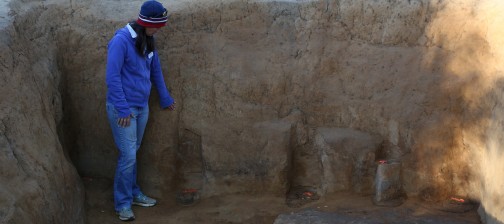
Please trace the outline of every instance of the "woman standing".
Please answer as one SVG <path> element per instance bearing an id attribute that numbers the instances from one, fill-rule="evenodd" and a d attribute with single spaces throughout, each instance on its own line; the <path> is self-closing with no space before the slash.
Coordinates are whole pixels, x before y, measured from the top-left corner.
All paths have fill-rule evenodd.
<path id="1" fill-rule="evenodd" d="M 137 20 L 118 30 L 110 41 L 108 47 L 106 75 L 107 93 L 107 112 L 115 143 L 119 151 L 119 156 L 114 181 L 114 205 L 120 220 L 127 221 L 136 219 L 130 206 L 137 205 L 148 207 L 156 205 L 156 200 L 144 195 L 137 184 L 137 170 L 136 155 L 141 143 L 148 118 L 149 109 L 148 102 L 152 83 L 155 87 L 160 97 L 160 104 L 163 109 L 175 110 L 175 102 L 169 93 L 165 84 L 153 36 L 167 21 L 167 11 L 162 4 L 154 0 L 150 0 L 143 3 Z"/>

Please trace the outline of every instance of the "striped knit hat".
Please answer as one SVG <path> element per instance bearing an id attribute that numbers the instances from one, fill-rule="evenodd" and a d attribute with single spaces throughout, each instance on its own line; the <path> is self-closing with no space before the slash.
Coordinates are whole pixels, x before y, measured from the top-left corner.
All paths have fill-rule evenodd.
<path id="1" fill-rule="evenodd" d="M 166 23 L 168 18 L 167 14 L 167 10 L 164 8 L 162 4 L 154 0 L 149 0 L 145 2 L 144 2 L 141 8 L 137 22 L 140 25 L 145 27 L 158 28 L 165 26 Z"/>

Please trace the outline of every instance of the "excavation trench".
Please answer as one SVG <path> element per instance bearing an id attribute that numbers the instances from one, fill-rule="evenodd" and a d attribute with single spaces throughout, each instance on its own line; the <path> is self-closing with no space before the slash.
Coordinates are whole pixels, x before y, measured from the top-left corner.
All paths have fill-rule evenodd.
<path id="1" fill-rule="evenodd" d="M 159 206 L 151 209 L 139 209 L 137 217 L 140 223 L 304 223 L 312 221 L 345 223 L 358 220 L 362 223 L 400 223 L 405 222 L 478 223 L 480 218 L 475 211 L 480 206 L 481 219 L 489 223 L 502 223 L 499 203 L 502 174 L 494 172 L 502 166 L 501 137 L 502 58 L 504 54 L 499 33 L 502 16 L 496 12 L 504 7 L 497 1 L 466 1 L 462 3 L 424 1 L 209 1 L 164 1 L 171 14 L 169 25 L 155 35 L 167 84 L 179 107 L 173 112 L 161 111 L 155 89 L 150 100 L 150 118 L 139 156 L 139 182 L 144 191 L 160 200 Z M 4 152 L 0 157 L 0 223 L 110 223 L 116 220 L 112 204 L 112 181 L 117 155 L 105 113 L 105 64 L 108 41 L 117 29 L 134 19 L 141 1 L 122 3 L 114 1 L 12 1 L 0 21 L 4 35 L 1 39 L 0 145 Z M 385 204 L 376 202 L 386 197 L 375 193 L 382 181 L 377 173 L 386 163 L 399 164 L 388 178 L 397 182 L 399 203 Z M 199 203 L 191 207 L 176 205 L 176 193 L 189 188 L 196 188 L 201 198 Z M 465 199 L 468 203 L 458 204 L 451 199 Z"/>

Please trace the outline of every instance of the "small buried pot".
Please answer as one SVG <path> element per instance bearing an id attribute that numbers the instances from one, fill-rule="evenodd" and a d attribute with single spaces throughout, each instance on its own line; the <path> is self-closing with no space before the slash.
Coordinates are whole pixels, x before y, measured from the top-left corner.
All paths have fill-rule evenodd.
<path id="1" fill-rule="evenodd" d="M 382 206 L 393 207 L 401 205 L 405 201 L 407 196 L 404 191 L 402 186 L 401 175 L 401 163 L 396 161 L 390 161 L 380 160 L 378 164 L 375 180 L 375 193 L 373 198 L 373 202 L 375 205 Z"/>
<path id="2" fill-rule="evenodd" d="M 177 203 L 183 206 L 190 206 L 195 204 L 199 199 L 200 198 L 197 190 L 195 189 L 185 189 L 178 193 L 177 194 L 176 199 Z"/>
<path id="3" fill-rule="evenodd" d="M 462 198 L 462 197 L 457 196 L 455 197 L 451 197 L 448 199 L 442 202 L 441 206 L 437 206 L 438 209 L 442 211 L 454 213 L 463 213 L 475 209 L 476 205 L 474 201 Z"/>
<path id="4" fill-rule="evenodd" d="M 319 200 L 320 196 L 319 196 L 314 188 L 303 186 L 296 186 L 291 189 L 287 195 L 286 202 L 287 206 L 289 207 L 296 208 L 301 207 L 306 204 Z"/>

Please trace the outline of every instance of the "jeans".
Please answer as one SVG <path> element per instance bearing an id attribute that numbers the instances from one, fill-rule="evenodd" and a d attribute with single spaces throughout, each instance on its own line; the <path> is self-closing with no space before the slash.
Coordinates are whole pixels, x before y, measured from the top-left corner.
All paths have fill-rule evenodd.
<path id="1" fill-rule="evenodd" d="M 149 110 L 148 106 L 144 107 L 131 107 L 132 115 L 130 122 L 130 126 L 126 127 L 122 127 L 118 125 L 118 112 L 111 103 L 107 102 L 106 106 L 108 118 L 112 131 L 113 137 L 119 152 L 113 187 L 114 193 L 114 202 L 115 210 L 118 211 L 124 208 L 130 208 L 134 197 L 141 193 L 140 189 L 137 183 L 137 167 L 136 154 L 141 144 L 148 118 Z"/>

